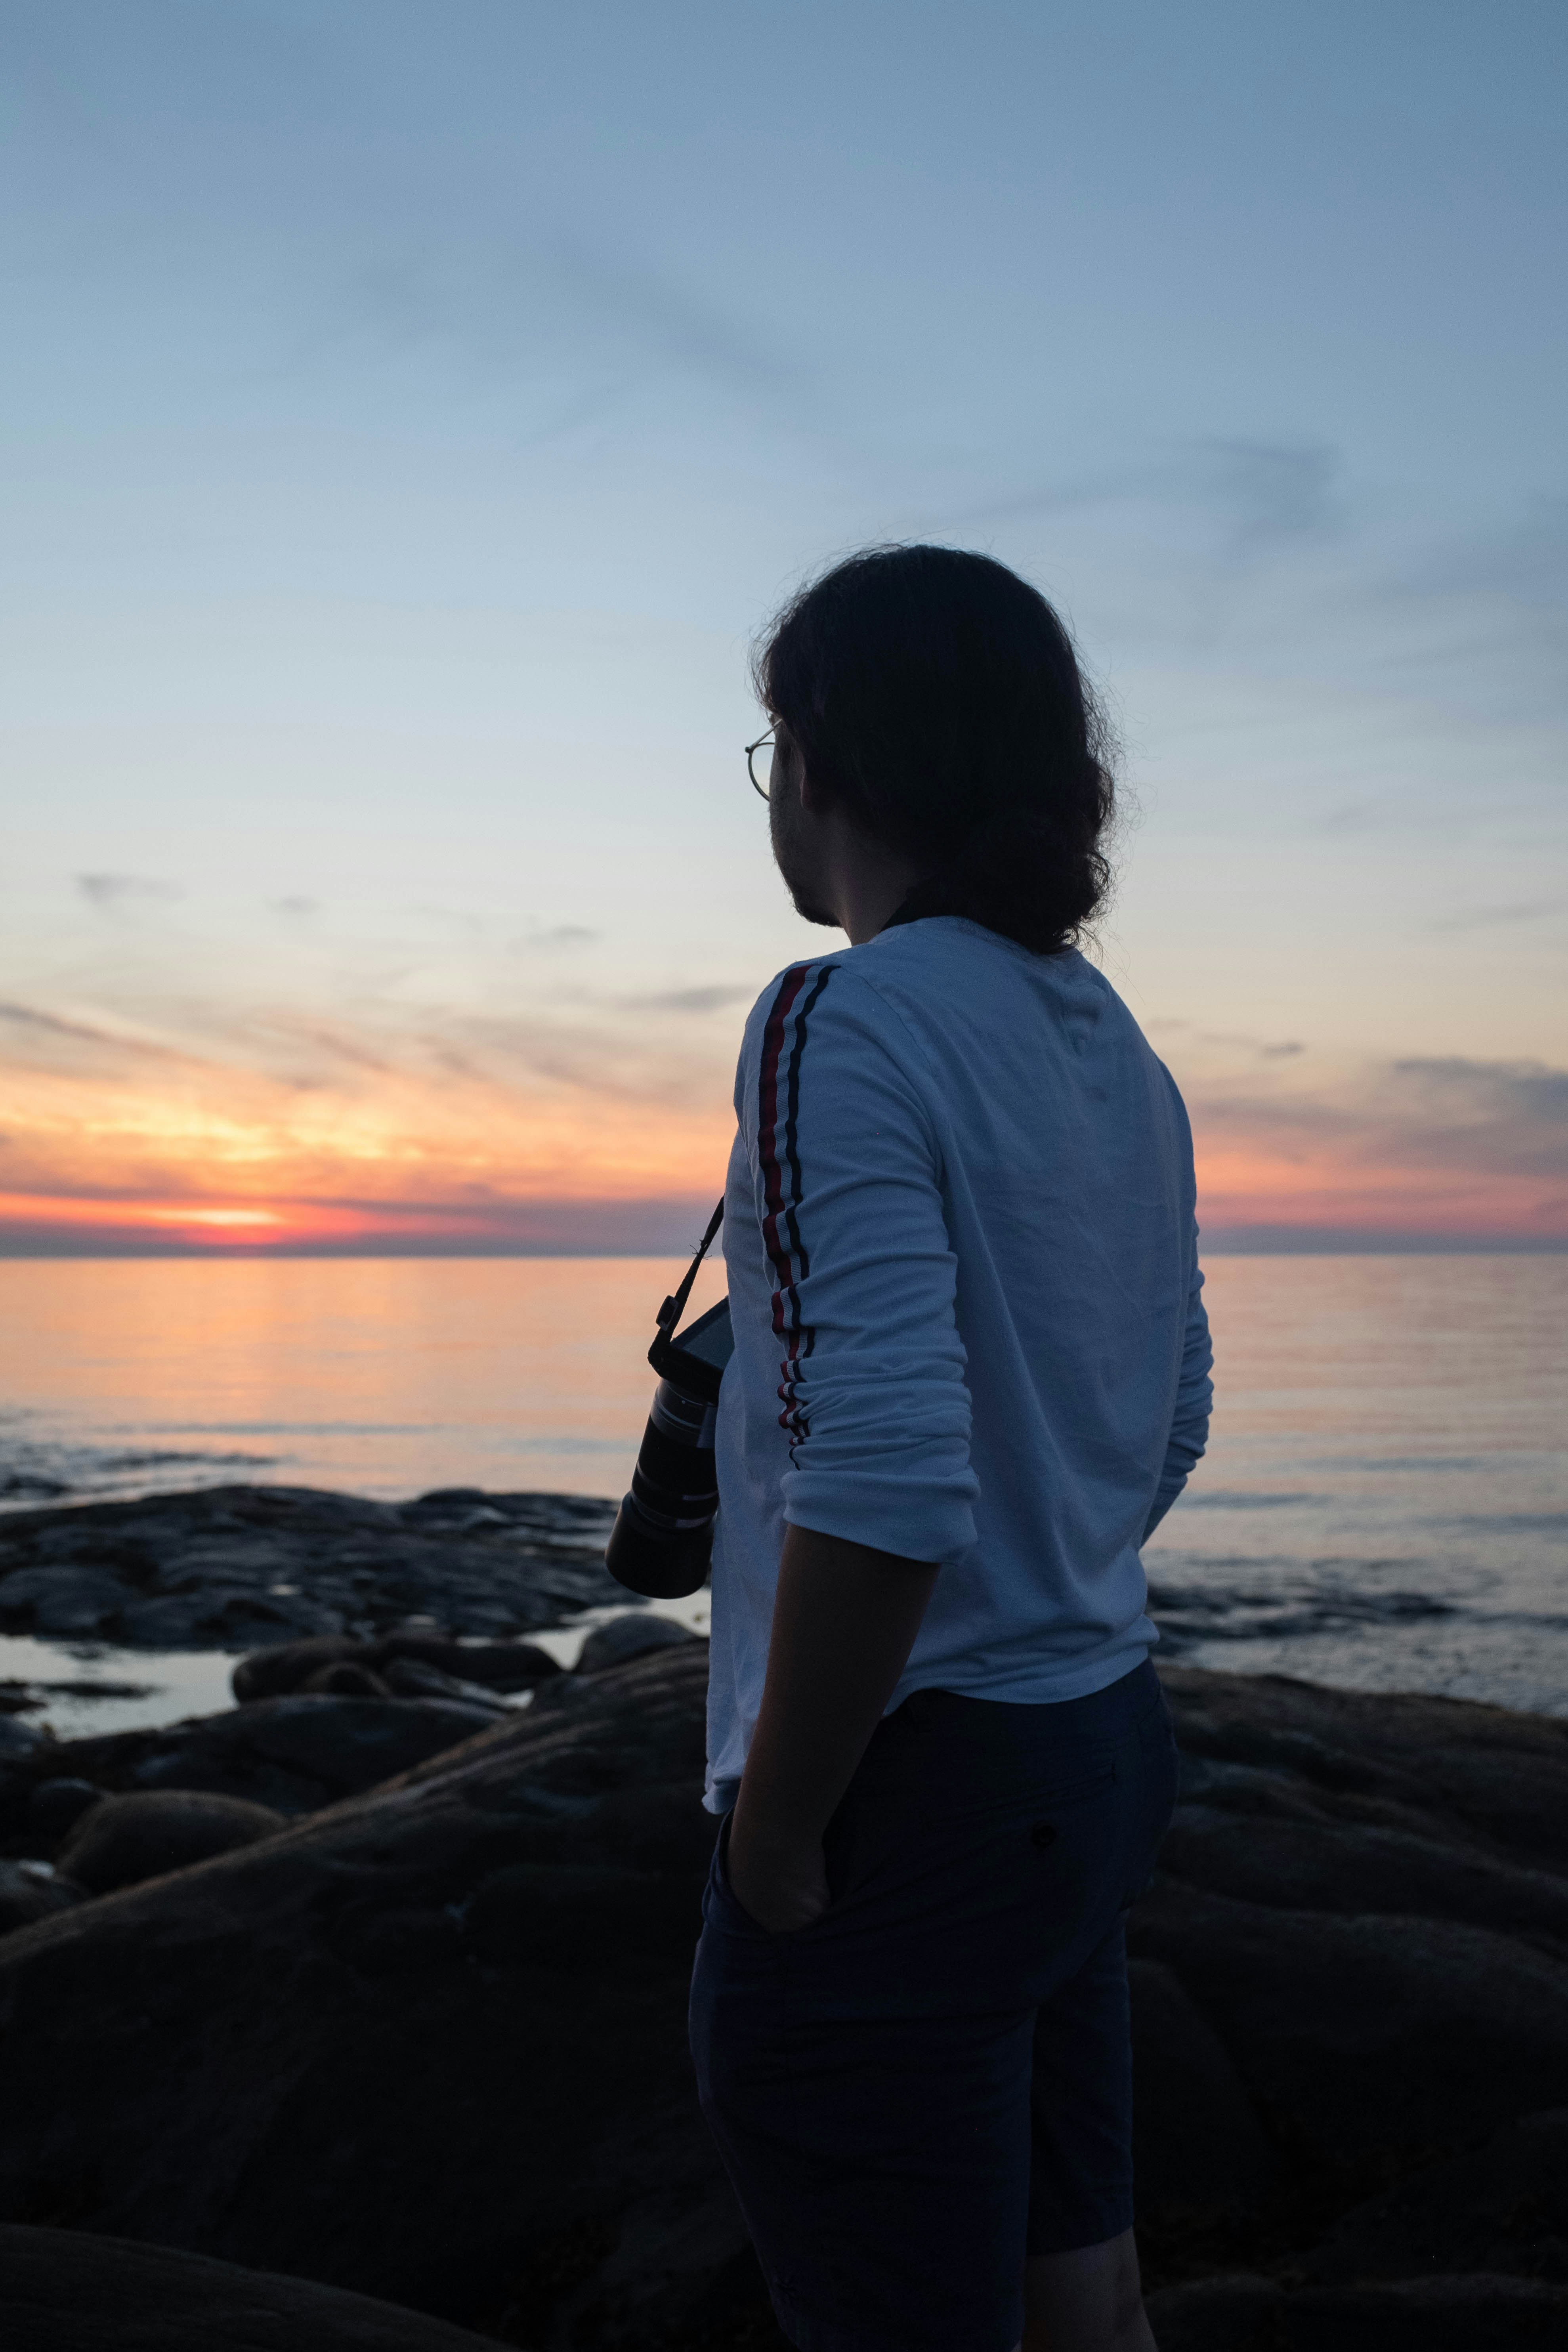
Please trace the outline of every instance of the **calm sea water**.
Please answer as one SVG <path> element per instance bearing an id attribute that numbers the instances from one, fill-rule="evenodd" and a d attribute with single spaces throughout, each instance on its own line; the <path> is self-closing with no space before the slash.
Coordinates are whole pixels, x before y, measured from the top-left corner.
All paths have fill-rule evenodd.
<path id="1" fill-rule="evenodd" d="M 1278 1671 L 1363 1689 L 1424 1689 L 1568 1715 L 1568 1257 L 1215 1258 L 1208 1271 L 1218 1393 L 1212 1451 L 1146 1556 L 1168 1654 L 1243 1671 Z M 654 1311 L 680 1268 L 673 1260 L 19 1262 L 0 1264 L 0 1496 L 13 1507 L 234 1479 L 330 1485 L 392 1499 L 453 1484 L 619 1496 L 626 1483 L 653 1385 L 645 1360 Z M 0 1675 L 35 1672 L 37 1645 L 0 1644 Z M 722 1289 L 722 1266 L 707 1273 L 698 1306 Z"/>

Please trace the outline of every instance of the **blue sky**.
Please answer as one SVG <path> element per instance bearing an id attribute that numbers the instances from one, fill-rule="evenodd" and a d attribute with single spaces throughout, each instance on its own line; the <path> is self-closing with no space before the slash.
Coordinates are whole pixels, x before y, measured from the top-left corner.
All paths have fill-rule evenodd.
<path id="1" fill-rule="evenodd" d="M 737 749 L 755 727 L 744 659 L 751 635 L 805 571 L 863 540 L 924 536 L 990 549 L 1058 599 L 1113 705 L 1127 750 L 1121 887 L 1099 953 L 1189 1093 L 1216 1228 L 1568 1236 L 1565 827 L 1564 12 L 1546 5 L 676 7 L 83 4 L 10 11 L 6 178 L 5 837 L 0 851 L 0 1182 L 16 1244 L 144 1207 L 175 1233 L 180 1203 L 315 1202 L 345 1230 L 368 1201 L 391 1226 L 438 1213 L 530 1247 L 658 1238 L 718 1183 L 739 1016 L 777 965 L 820 943 L 784 904 Z"/>

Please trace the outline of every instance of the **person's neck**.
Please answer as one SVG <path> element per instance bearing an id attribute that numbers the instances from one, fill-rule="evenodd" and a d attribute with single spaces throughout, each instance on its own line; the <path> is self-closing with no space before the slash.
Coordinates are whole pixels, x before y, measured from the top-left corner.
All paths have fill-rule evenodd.
<path id="1" fill-rule="evenodd" d="M 853 945 L 860 945 L 878 935 L 886 926 L 921 877 L 911 862 L 895 854 L 868 853 L 866 845 L 858 844 L 858 854 L 840 859 L 833 877 L 832 904 L 836 919 Z"/>

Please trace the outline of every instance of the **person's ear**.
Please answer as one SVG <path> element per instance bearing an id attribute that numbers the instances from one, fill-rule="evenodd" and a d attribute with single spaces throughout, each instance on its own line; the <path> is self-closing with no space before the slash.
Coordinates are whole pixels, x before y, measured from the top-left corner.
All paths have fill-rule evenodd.
<path id="1" fill-rule="evenodd" d="M 799 801 L 803 813 L 813 817 L 820 817 L 826 811 L 828 804 L 827 798 L 803 766 L 799 772 Z"/>

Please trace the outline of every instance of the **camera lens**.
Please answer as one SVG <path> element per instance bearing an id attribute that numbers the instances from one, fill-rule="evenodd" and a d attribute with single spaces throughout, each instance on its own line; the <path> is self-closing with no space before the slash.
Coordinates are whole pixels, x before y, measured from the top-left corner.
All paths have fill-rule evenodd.
<path id="1" fill-rule="evenodd" d="M 668 1376 L 658 1385 L 633 1475 L 631 1491 L 624 1498 L 606 1548 L 605 1561 L 613 1576 L 627 1589 L 649 1598 L 679 1598 L 698 1591 L 708 1574 L 718 1496 L 714 1457 L 715 1404 L 685 1392 Z"/>

